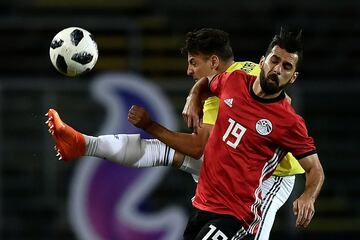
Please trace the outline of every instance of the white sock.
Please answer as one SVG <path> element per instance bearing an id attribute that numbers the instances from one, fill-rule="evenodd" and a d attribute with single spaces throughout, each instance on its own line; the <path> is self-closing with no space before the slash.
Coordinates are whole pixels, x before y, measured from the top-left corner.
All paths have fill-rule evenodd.
<path id="1" fill-rule="evenodd" d="M 136 167 L 140 168 L 144 167 L 163 166 L 171 166 L 172 164 L 175 151 L 163 143 L 156 139 L 141 139 L 140 134 L 119 134 L 115 135 L 104 135 L 97 137 L 88 136 L 84 135 L 86 144 L 86 150 L 85 155 L 89 156 L 93 156 L 106 159 L 117 163 L 123 166 Z"/>
<path id="2" fill-rule="evenodd" d="M 185 155 L 183 163 L 180 167 L 181 170 L 191 174 L 192 174 L 195 180 L 195 178 L 197 179 L 200 172 L 200 170 L 203 160 L 203 156 L 199 159 L 195 159 Z"/>

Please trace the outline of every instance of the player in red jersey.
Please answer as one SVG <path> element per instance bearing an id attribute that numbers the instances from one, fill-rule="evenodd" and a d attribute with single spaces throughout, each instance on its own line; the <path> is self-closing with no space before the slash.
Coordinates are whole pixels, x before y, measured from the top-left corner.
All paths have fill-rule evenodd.
<path id="1" fill-rule="evenodd" d="M 304 121 L 293 109 L 285 97 L 284 89 L 295 81 L 298 75 L 297 69 L 302 59 L 302 51 L 301 34 L 297 35 L 281 30 L 280 34 L 275 36 L 270 44 L 266 53 L 260 60 L 261 73 L 259 77 L 253 77 L 241 71 L 235 71 L 231 73 L 222 73 L 214 77 L 203 78 L 196 83 L 191 91 L 184 109 L 184 114 L 189 127 L 193 127 L 195 132 L 197 131 L 202 110 L 202 100 L 209 96 L 211 92 L 220 98 L 220 103 L 218 117 L 205 149 L 204 159 L 193 205 L 197 211 L 190 220 L 184 235 L 185 239 L 208 239 L 215 236 L 221 236 L 225 239 L 241 239 L 248 234 L 256 233 L 261 216 L 260 207 L 261 201 L 260 192 L 262 181 L 271 175 L 282 156 L 289 151 L 297 158 L 306 172 L 306 184 L 304 193 L 294 202 L 294 211 L 297 216 L 297 225 L 306 227 L 312 219 L 314 212 L 314 202 L 320 191 L 324 179 L 324 175 L 313 140 L 308 134 Z"/>
<path id="2" fill-rule="evenodd" d="M 65 131 L 55 130 L 55 128 L 51 128 L 49 129 L 53 131 L 51 132 L 57 131 L 55 132 L 59 133 L 55 136 L 63 138 L 62 137 L 57 135 L 63 133 L 67 133 Z M 50 116 L 54 116 L 54 118 L 52 121 L 60 120 L 59 119 L 59 117 L 58 117 L 56 112 L 51 112 L 52 115 Z M 66 143 L 68 143 L 65 141 L 56 141 L 59 143 L 65 143 L 58 146 L 61 147 L 63 149 L 67 147 Z M 81 140 L 81 134 L 75 134 L 74 134 L 76 141 L 79 140 Z M 70 159 L 74 158 L 74 157 L 66 155 L 65 156 L 64 153 L 60 156 L 63 157 L 65 159 Z M 233 101 L 234 100 L 229 99 L 225 102 L 230 105 L 231 105 Z M 210 231 L 214 231 L 214 235 L 216 234 L 215 231 L 217 229 L 214 229 L 210 227 Z M 61 122 L 60 121 L 58 124 L 54 124 L 60 126 L 64 125 Z M 76 153 L 75 155 L 79 156 L 84 154 L 80 154 Z M 73 146 L 68 146 L 68 148 L 73 149 Z M 207 235 L 212 236 L 208 231 Z M 70 153 L 73 151 L 66 151 Z M 226 222 L 227 221 L 224 221 L 224 225 Z M 220 233 L 217 233 L 221 235 L 218 236 L 222 236 Z M 201 74 L 206 75 L 206 74 L 201 73 Z M 79 145 L 84 145 L 84 143 Z M 70 138 L 73 138 L 72 135 Z M 74 132 L 76 133 L 76 131 L 72 131 Z M 55 117 L 56 114 L 57 117 Z M 79 135 L 79 137 L 76 136 Z M 268 227 L 271 228 L 271 227 L 272 226 Z M 70 137 L 66 137 L 68 138 Z M 85 151 L 84 149 L 83 151 Z M 216 216 L 215 214 L 214 216 Z M 204 129 L 204 126 L 203 127 Z"/>

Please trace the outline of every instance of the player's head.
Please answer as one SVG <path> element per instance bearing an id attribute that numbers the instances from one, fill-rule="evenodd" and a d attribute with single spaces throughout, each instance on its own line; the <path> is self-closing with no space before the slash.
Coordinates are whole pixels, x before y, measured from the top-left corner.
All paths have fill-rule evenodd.
<path id="1" fill-rule="evenodd" d="M 261 70 L 260 75 L 260 84 L 263 91 L 267 94 L 274 94 L 279 92 L 287 86 L 295 81 L 298 75 L 298 69 L 302 60 L 303 54 L 303 47 L 301 37 L 301 30 L 297 33 L 287 32 L 282 27 L 279 34 L 275 35 L 268 47 L 266 54 L 261 58 L 260 65 Z"/>
<path id="2" fill-rule="evenodd" d="M 228 33 L 218 29 L 208 28 L 203 28 L 198 30 L 187 33 L 185 42 L 185 46 L 181 50 L 182 54 L 188 58 L 188 63 L 187 74 L 192 77 L 196 80 L 202 77 L 212 75 L 220 71 L 223 71 L 221 64 L 231 61 L 233 61 L 233 53 L 232 49 L 230 45 L 229 37 Z"/>

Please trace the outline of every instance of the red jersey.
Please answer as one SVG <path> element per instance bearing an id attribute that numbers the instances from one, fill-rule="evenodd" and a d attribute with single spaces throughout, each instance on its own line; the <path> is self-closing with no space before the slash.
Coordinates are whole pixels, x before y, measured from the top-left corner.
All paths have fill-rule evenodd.
<path id="1" fill-rule="evenodd" d="M 312 138 L 308 136 L 307 130 L 303 119 L 296 114 L 283 92 L 275 99 L 263 99 L 255 95 L 252 89 L 256 77 L 248 75 L 242 71 L 235 71 L 231 73 L 222 73 L 215 77 L 210 84 L 210 90 L 220 98 L 219 110 L 217 119 L 204 151 L 204 160 L 200 174 L 193 205 L 199 209 L 220 214 L 227 214 L 237 217 L 252 234 L 256 233 L 261 216 L 260 210 L 261 200 L 261 187 L 262 181 L 269 177 L 275 169 L 278 163 L 287 152 L 292 152 L 297 159 L 316 153 L 316 149 Z"/>

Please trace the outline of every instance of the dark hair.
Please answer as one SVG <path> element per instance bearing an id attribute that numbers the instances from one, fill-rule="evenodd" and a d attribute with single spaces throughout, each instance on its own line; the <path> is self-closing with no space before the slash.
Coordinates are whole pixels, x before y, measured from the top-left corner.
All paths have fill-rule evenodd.
<path id="1" fill-rule="evenodd" d="M 220 59 L 225 60 L 233 59 L 233 53 L 232 49 L 230 45 L 229 34 L 224 31 L 218 29 L 208 28 L 203 28 L 198 30 L 186 33 L 185 47 L 181 48 L 181 53 L 186 56 L 188 53 L 196 55 L 199 54 L 209 55 L 216 54 Z"/>
<path id="2" fill-rule="evenodd" d="M 271 52 L 274 46 L 278 46 L 283 49 L 290 53 L 296 53 L 298 56 L 298 61 L 296 65 L 297 70 L 301 64 L 303 57 L 303 51 L 302 34 L 302 30 L 301 30 L 296 34 L 292 32 L 288 31 L 281 27 L 280 33 L 274 36 L 273 40 L 270 43 L 266 52 L 266 56 Z"/>

